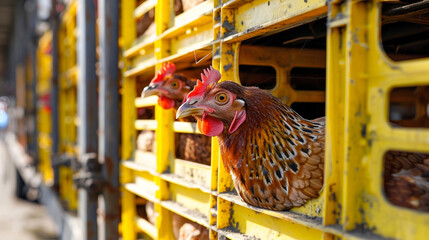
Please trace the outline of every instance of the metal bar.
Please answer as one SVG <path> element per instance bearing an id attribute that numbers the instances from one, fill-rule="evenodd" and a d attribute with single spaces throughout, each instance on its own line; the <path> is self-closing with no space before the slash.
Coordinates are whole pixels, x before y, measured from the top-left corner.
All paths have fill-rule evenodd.
<path id="1" fill-rule="evenodd" d="M 51 88 L 51 116 L 52 126 L 51 130 L 52 148 L 51 156 L 54 156 L 58 154 L 59 150 L 59 108 L 58 104 L 59 100 L 58 72 L 59 68 L 58 67 L 59 58 L 58 51 L 58 42 L 59 22 L 59 18 L 55 8 L 56 4 L 56 0 L 52 0 L 51 16 L 52 42 L 52 52 L 51 50 L 52 58 L 52 65 Z M 53 171 L 53 185 L 54 189 L 58 192 L 59 188 L 59 166 L 53 162 L 51 157 L 51 163 Z"/>
<path id="2" fill-rule="evenodd" d="M 24 20 L 23 15 L 26 13 L 23 13 L 24 8 L 23 7 L 24 4 L 22 0 L 17 0 L 19 1 L 15 1 L 13 8 L 13 28 L 12 33 L 13 35 L 10 40 L 10 48 L 7 61 L 8 65 L 8 71 L 6 75 L 6 79 L 10 79 L 11 88 L 8 94 L 15 95 L 16 97 L 16 106 L 19 111 L 23 110 L 24 104 L 24 100 L 22 97 L 24 88 L 21 87 L 21 79 L 20 70 L 23 64 L 25 57 L 25 48 L 22 46 L 24 41 L 20 41 L 23 39 L 25 33 Z M 18 117 L 17 122 L 13 123 L 14 129 L 20 138 L 25 130 L 22 126 L 21 121 L 22 123 L 21 117 Z"/>
<path id="3" fill-rule="evenodd" d="M 28 148 L 30 156 L 34 159 L 36 165 L 38 160 L 37 135 L 37 97 L 36 87 L 37 81 L 37 71 L 36 62 L 37 50 L 36 27 L 37 11 L 36 4 L 35 0 L 27 0 L 26 4 L 29 6 L 25 8 L 27 18 L 26 19 L 27 29 L 28 27 L 27 36 L 27 48 L 28 54 L 30 61 L 30 66 L 27 67 L 31 69 L 31 77 L 30 87 L 31 91 L 29 102 L 30 101 L 28 112 L 30 116 L 31 125 L 27 127 L 30 130 L 29 135 L 29 143 Z"/>
<path id="4" fill-rule="evenodd" d="M 78 46 L 77 50 L 78 60 L 78 76 L 79 80 L 78 89 L 78 114 L 80 121 L 78 129 L 78 134 L 79 158 L 83 166 L 87 166 L 87 161 L 91 158 L 83 157 L 89 153 L 97 153 L 97 93 L 96 86 L 97 82 L 95 70 L 96 57 L 95 50 L 95 6 L 94 1 L 78 0 L 79 11 L 77 12 L 78 32 Z M 98 240 L 97 223 L 97 193 L 89 188 L 79 188 L 79 195 L 78 215 L 82 222 L 83 234 L 82 239 L 91 239 Z"/>
<path id="5" fill-rule="evenodd" d="M 119 109 L 118 104 L 118 63 L 118 4 L 118 0 L 99 0 L 98 14 L 99 16 L 100 38 L 99 36 L 101 50 L 100 57 L 101 73 L 99 81 L 100 87 L 99 106 L 100 104 L 99 117 L 99 162 L 102 163 L 102 172 L 105 183 L 103 189 L 105 218 L 101 233 L 105 235 L 101 239 L 115 240 L 119 238 L 118 228 L 120 216 L 119 201 L 119 128 L 118 113 Z"/>
<path id="6" fill-rule="evenodd" d="M 37 75 L 37 43 L 38 39 L 35 38 L 36 34 L 36 30 L 37 10 L 36 1 L 34 0 L 32 1 L 32 5 L 33 3 L 31 22 L 31 43 L 32 65 L 32 85 L 33 99 L 32 97 L 33 105 L 33 134 L 32 132 L 33 138 L 33 147 L 34 147 L 33 151 L 36 162 L 37 165 L 39 160 L 38 146 L 38 142 L 37 119 L 37 102 L 38 98 L 37 93 L 37 80 L 38 82 Z"/>

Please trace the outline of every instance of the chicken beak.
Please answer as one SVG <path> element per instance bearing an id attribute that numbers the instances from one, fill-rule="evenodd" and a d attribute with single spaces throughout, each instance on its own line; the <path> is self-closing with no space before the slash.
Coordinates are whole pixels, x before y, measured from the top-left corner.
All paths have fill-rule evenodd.
<path id="1" fill-rule="evenodd" d="M 150 84 L 150 85 L 145 87 L 142 92 L 141 95 L 142 98 L 148 97 L 154 95 L 158 95 L 160 92 L 158 88 L 160 86 L 157 84 Z"/>
<path id="2" fill-rule="evenodd" d="M 177 111 L 176 115 L 176 119 L 179 118 L 187 117 L 193 115 L 199 115 L 199 116 L 203 115 L 205 109 L 204 108 L 192 105 L 191 105 L 187 102 L 185 102 L 185 103 L 181 105 Z"/>

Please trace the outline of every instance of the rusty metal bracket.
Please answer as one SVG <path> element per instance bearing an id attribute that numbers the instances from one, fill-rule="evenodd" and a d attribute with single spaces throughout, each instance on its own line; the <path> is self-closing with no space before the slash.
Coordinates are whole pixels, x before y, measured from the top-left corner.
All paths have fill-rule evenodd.
<path id="1" fill-rule="evenodd" d="M 57 166 L 61 166 L 72 167 L 70 168 L 74 171 L 78 171 L 81 167 L 81 164 L 80 164 L 75 156 L 68 154 L 59 154 L 61 155 L 56 155 L 52 156 L 52 165 Z"/>
<path id="2" fill-rule="evenodd" d="M 101 172 L 101 166 L 98 161 L 96 153 L 87 153 L 82 155 L 80 163 L 81 165 L 79 172 L 74 175 L 73 180 L 77 188 L 83 188 L 92 193 L 97 194 L 101 192 L 104 181 Z"/>

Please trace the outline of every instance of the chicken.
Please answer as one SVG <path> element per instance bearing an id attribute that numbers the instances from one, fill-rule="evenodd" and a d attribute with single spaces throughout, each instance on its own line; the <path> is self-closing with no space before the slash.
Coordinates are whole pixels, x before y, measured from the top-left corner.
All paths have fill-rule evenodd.
<path id="1" fill-rule="evenodd" d="M 169 109 L 173 108 L 176 110 L 181 104 L 184 98 L 192 89 L 195 85 L 196 81 L 190 79 L 182 74 L 174 73 L 176 69 L 174 63 L 165 63 L 147 87 L 145 87 L 142 93 L 142 97 L 146 97 L 154 95 L 158 95 L 158 104 L 165 109 Z M 189 134 L 178 134 L 176 141 L 176 157 L 208 165 L 210 165 L 211 159 L 211 139 L 203 135 Z M 191 117 L 188 121 L 193 119 Z"/>
<path id="2" fill-rule="evenodd" d="M 235 188 L 243 201 L 251 205 L 273 210 L 285 210 L 294 207 L 301 206 L 310 199 L 318 197 L 323 185 L 324 154 L 325 136 L 325 120 L 310 121 L 303 118 L 277 98 L 267 92 L 255 87 L 245 87 L 230 81 L 218 82 L 221 76 L 217 70 L 210 68 L 201 75 L 202 79 L 187 96 L 184 103 L 178 109 L 176 117 L 185 117 L 193 115 L 197 118 L 200 131 L 208 136 L 217 136 L 219 142 L 221 155 L 225 169 L 231 175 Z"/>
<path id="3" fill-rule="evenodd" d="M 154 131 L 144 130 L 142 132 L 141 130 L 137 137 L 136 144 L 137 149 L 144 151 L 151 152 L 156 152 L 156 148 L 155 133 Z M 150 119 L 152 118 L 154 114 L 152 110 L 151 109 L 143 108 L 138 108 L 137 110 L 137 114 L 139 119 Z"/>
<path id="4" fill-rule="evenodd" d="M 184 98 L 192 89 L 195 85 L 195 81 L 192 80 L 181 74 L 175 73 L 176 69 L 175 63 L 165 63 L 157 73 L 148 86 L 143 89 L 142 94 L 142 98 L 154 95 L 158 95 L 158 104 L 165 109 L 169 109 L 173 108 L 177 109 L 181 104 Z"/>
<path id="5" fill-rule="evenodd" d="M 156 146 L 155 137 L 155 133 L 152 131 L 141 131 L 138 135 L 137 137 L 136 144 L 137 149 L 148 152 L 156 152 Z"/>
<path id="6" fill-rule="evenodd" d="M 175 213 L 172 213 L 172 227 L 174 238 L 180 240 L 200 240 L 209 239 L 209 232 L 207 228 L 192 221 Z M 153 202 L 147 201 L 145 204 L 145 212 L 148 220 L 151 224 L 156 225 L 156 217 L 159 215 L 155 211 Z"/>
<path id="7" fill-rule="evenodd" d="M 429 211 L 429 154 L 410 153 L 406 152 L 391 151 L 386 154 L 385 162 L 384 181 L 385 192 L 388 199 L 393 204 L 404 207 L 425 211 Z"/>
<path id="8" fill-rule="evenodd" d="M 187 11 L 192 8 L 198 5 L 203 2 L 205 1 L 203 0 L 182 0 L 183 10 L 183 11 Z"/>
<path id="9" fill-rule="evenodd" d="M 182 240 L 202 240 L 209 239 L 209 233 L 208 229 L 203 226 L 189 220 L 177 214 L 173 213 L 172 217 L 173 233 L 175 237 L 175 239 Z"/>
<path id="10" fill-rule="evenodd" d="M 188 94 L 183 104 L 179 107 L 176 117 L 187 117 L 193 114 L 198 121 L 199 130 L 206 135 L 218 137 L 222 159 L 226 170 L 232 177 L 235 188 L 243 201 L 251 205 L 274 210 L 284 210 L 302 205 L 307 201 L 318 196 L 323 186 L 323 182 L 325 135 L 325 117 L 318 118 L 311 121 L 304 119 L 278 99 L 266 92 L 255 87 L 244 87 L 229 81 L 218 83 L 221 76 L 217 70 L 209 69 L 204 72 L 193 91 Z M 429 205 L 429 154 L 403 153 L 392 151 L 387 153 L 384 173 L 386 194 L 390 202 L 401 206 L 423 210 L 427 210 Z"/>
<path id="11" fill-rule="evenodd" d="M 156 225 L 156 218 L 158 214 L 155 211 L 154 205 L 153 202 L 149 201 L 147 201 L 145 205 L 146 216 L 147 216 L 149 222 L 153 224 L 154 225 Z"/>

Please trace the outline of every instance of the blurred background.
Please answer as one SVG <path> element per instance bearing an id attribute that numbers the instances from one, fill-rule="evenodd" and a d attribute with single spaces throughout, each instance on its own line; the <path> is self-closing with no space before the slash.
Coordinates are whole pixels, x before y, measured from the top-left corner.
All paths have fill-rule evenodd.
<path id="1" fill-rule="evenodd" d="M 47 211 L 39 202 L 38 198 L 39 194 L 37 186 L 40 178 L 29 166 L 34 165 L 32 156 L 36 151 L 34 141 L 27 146 L 25 139 L 18 139 L 13 132 L 35 131 L 35 119 L 29 118 L 25 129 L 22 121 L 17 121 L 24 115 L 24 111 L 30 111 L 35 107 L 33 103 L 31 108 L 23 109 L 26 100 L 24 83 L 27 79 L 31 81 L 35 80 L 35 66 L 29 67 L 35 62 L 37 42 L 41 33 L 45 32 L 49 25 L 49 16 L 51 9 L 51 0 L 0 0 L 0 197 L 0 239 L 58 239 L 58 232 L 54 223 Z M 25 71 L 26 66 L 30 68 L 34 71 Z M 26 86 L 35 87 L 34 83 Z M 28 184 L 24 179 L 31 179 Z M 26 154 L 25 147 L 30 150 Z M 28 136 L 24 132 L 23 136 Z"/>

